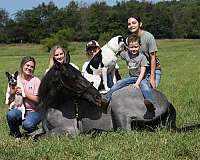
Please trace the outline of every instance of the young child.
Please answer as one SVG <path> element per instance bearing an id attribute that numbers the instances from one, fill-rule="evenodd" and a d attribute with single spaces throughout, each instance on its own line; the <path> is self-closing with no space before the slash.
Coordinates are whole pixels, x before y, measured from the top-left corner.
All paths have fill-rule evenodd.
<path id="1" fill-rule="evenodd" d="M 123 60 L 125 60 L 127 64 L 129 72 L 129 75 L 130 77 L 123 79 L 119 81 L 110 89 L 106 95 L 106 97 L 103 97 L 103 101 L 102 105 L 108 105 L 108 103 L 110 100 L 113 92 L 121 88 L 129 85 L 133 85 L 136 88 L 140 88 L 143 94 L 144 98 L 144 102 L 147 107 L 153 107 L 153 97 L 151 93 L 151 89 L 150 86 L 145 78 L 146 66 L 147 68 L 148 64 L 146 57 L 142 54 L 140 52 L 140 39 L 138 36 L 134 35 L 133 35 L 128 38 L 128 50 L 127 52 L 123 52 L 120 54 Z"/>

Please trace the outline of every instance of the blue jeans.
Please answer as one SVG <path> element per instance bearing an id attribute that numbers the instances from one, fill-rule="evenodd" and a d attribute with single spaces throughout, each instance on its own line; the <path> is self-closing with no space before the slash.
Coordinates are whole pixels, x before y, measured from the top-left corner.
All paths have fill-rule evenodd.
<path id="1" fill-rule="evenodd" d="M 110 88 L 114 85 L 113 82 L 112 76 L 113 75 L 109 74 L 107 76 L 107 84 L 109 88 Z"/>
<path id="2" fill-rule="evenodd" d="M 20 137 L 21 135 L 20 131 L 19 126 L 22 125 L 22 128 L 30 133 L 36 130 L 37 129 L 37 125 L 40 123 L 41 119 L 40 113 L 38 112 L 28 112 L 25 117 L 25 119 L 26 120 L 22 121 L 22 116 L 21 111 L 16 109 L 13 109 L 8 112 L 7 113 L 6 118 L 7 116 L 7 122 L 10 129 L 10 135 L 17 137 Z"/>
<path id="3" fill-rule="evenodd" d="M 138 77 L 131 77 L 117 81 L 117 83 L 113 86 L 112 87 L 107 93 L 106 97 L 109 101 L 110 100 L 113 92 L 131 84 L 133 84 L 137 81 Z M 147 80 L 145 79 L 141 81 L 140 86 L 141 91 L 145 99 L 147 99 L 152 102 L 154 101 L 154 99 L 152 93 L 152 89 L 149 84 Z"/>

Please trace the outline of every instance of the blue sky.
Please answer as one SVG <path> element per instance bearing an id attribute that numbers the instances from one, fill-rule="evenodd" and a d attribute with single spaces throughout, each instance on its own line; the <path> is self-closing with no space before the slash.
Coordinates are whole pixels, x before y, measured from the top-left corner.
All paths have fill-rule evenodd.
<path id="1" fill-rule="evenodd" d="M 2 8 L 9 12 L 10 15 L 14 14 L 17 11 L 23 9 L 32 9 L 32 7 L 36 7 L 43 2 L 48 3 L 51 1 L 53 1 L 55 5 L 59 7 L 60 8 L 66 6 L 68 4 L 69 0 L 0 0 L 0 8 Z M 86 3 L 90 4 L 96 1 L 97 0 L 76 0 L 77 2 L 82 3 Z M 112 5 L 116 3 L 116 0 L 106 0 L 107 4 L 108 4 Z M 159 1 L 157 0 L 148 0 L 151 1 Z M 100 0 L 99 0 L 97 1 L 102 1 Z M 117 0 L 119 1 L 121 0 Z"/>

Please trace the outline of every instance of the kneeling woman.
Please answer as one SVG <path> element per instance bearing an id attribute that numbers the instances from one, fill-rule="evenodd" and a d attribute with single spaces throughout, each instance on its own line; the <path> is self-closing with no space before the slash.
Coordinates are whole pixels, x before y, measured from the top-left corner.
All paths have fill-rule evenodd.
<path id="1" fill-rule="evenodd" d="M 10 110 L 7 114 L 7 120 L 10 131 L 10 135 L 16 137 L 16 138 L 21 137 L 21 133 L 19 127 L 21 124 L 23 129 L 30 133 L 36 130 L 37 129 L 37 125 L 40 123 L 41 119 L 40 113 L 37 110 L 36 106 L 37 106 L 39 101 L 38 92 L 39 87 L 40 83 L 40 79 L 34 76 L 33 74 L 35 69 L 36 63 L 34 58 L 32 57 L 27 56 L 22 59 L 20 66 L 20 73 L 18 77 L 17 82 L 22 84 L 25 93 L 25 97 L 23 97 L 25 108 L 26 106 L 26 111 L 25 118 L 26 119 L 22 120 L 22 115 L 21 111 L 17 109 L 17 107 L 15 107 L 15 108 Z M 22 95 L 22 88 L 17 87 L 16 90 L 16 94 Z"/>

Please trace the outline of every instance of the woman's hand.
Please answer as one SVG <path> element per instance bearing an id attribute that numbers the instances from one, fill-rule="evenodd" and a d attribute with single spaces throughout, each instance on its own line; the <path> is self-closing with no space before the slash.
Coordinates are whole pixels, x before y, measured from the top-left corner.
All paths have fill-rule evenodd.
<path id="1" fill-rule="evenodd" d="M 16 90 L 16 94 L 18 95 L 22 95 L 22 91 L 21 87 L 18 87 L 17 85 Z"/>
<path id="2" fill-rule="evenodd" d="M 150 78 L 150 83 L 153 89 L 154 88 L 155 90 L 156 86 L 156 80 L 152 78 Z"/>

